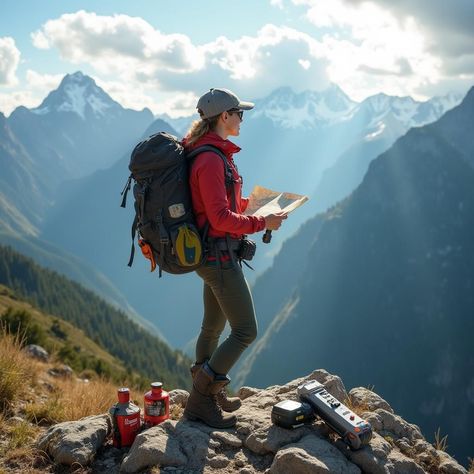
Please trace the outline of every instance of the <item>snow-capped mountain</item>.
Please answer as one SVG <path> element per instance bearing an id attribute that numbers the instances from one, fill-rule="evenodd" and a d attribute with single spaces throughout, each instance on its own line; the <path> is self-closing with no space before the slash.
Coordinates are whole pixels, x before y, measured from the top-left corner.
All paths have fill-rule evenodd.
<path id="1" fill-rule="evenodd" d="M 91 78 L 79 71 L 75 73 L 66 75 L 61 82 L 57 90 L 52 91 L 45 99 L 40 106 L 31 110 L 34 114 L 42 115 L 53 112 L 72 112 L 77 114 L 84 120 L 92 115 L 98 118 L 104 117 L 110 113 L 121 113 L 122 106 L 105 93 L 101 88 L 96 85 L 95 81 Z"/>
<path id="2" fill-rule="evenodd" d="M 282 128 L 294 129 L 299 128 L 312 129 L 327 126 L 350 118 L 358 104 L 350 99 L 338 86 L 333 84 L 327 89 L 321 92 L 313 91 L 305 91 L 297 94 L 288 87 L 281 87 L 264 99 L 256 101 L 256 107 L 249 116 L 252 120 L 261 117 L 266 117 Z"/>
<path id="3" fill-rule="evenodd" d="M 153 114 L 147 109 L 137 111 L 126 109 L 116 102 L 89 77 L 79 72 L 65 76 L 57 89 L 49 93 L 40 106 L 31 110 L 21 106 L 14 110 L 10 116 L 0 121 L 1 134 L 4 138 L 0 150 L 5 163 L 0 181 L 0 227 L 24 231 L 28 222 L 37 229 L 45 214 L 56 198 L 60 188 L 66 181 L 86 176 L 100 169 L 106 168 L 122 157 L 125 152 L 133 147 L 153 120 Z M 62 193 L 60 200 L 65 198 Z"/>
<path id="4" fill-rule="evenodd" d="M 305 91 L 297 94 L 289 87 L 280 87 L 264 98 L 255 100 L 255 108 L 244 116 L 246 120 L 259 120 L 263 118 L 269 120 L 278 128 L 298 130 L 317 130 L 348 122 L 362 120 L 368 136 L 387 127 L 386 121 L 398 121 L 400 127 L 406 131 L 410 127 L 423 125 L 437 120 L 442 114 L 460 103 L 463 95 L 451 93 L 443 97 L 435 97 L 425 102 L 419 102 L 410 97 L 391 96 L 381 93 L 369 97 L 359 103 L 349 98 L 339 86 L 333 84 L 323 91 Z M 170 124 L 179 134 L 184 135 L 189 128 L 192 121 L 198 119 L 197 115 L 175 118 L 170 117 L 166 113 L 157 116 Z"/>
<path id="5" fill-rule="evenodd" d="M 295 93 L 289 87 L 280 88 L 264 99 L 256 101 L 256 106 L 249 118 L 254 119 L 261 117 L 266 117 L 280 127 L 290 129 L 302 128 L 309 129 L 322 128 L 343 123 L 354 119 L 358 116 L 365 115 L 370 119 L 365 125 L 370 128 L 380 124 L 381 120 L 390 115 L 406 127 L 420 126 L 438 119 L 446 111 L 460 103 L 462 95 L 450 94 L 445 97 L 436 97 L 426 102 L 419 102 L 410 97 L 404 97 L 390 96 L 382 93 L 371 96 L 359 103 L 352 100 L 335 84 L 320 92 L 310 91 Z"/>
<path id="6" fill-rule="evenodd" d="M 59 181 L 84 176 L 102 168 L 108 167 L 118 159 L 129 146 L 130 148 L 154 118 L 150 110 L 136 111 L 124 108 L 110 97 L 104 90 L 97 86 L 94 80 L 80 72 L 65 76 L 57 89 L 49 93 L 39 107 L 30 110 L 24 107 L 17 108 L 8 119 L 9 126 L 39 163 L 41 168 L 46 169 L 49 176 Z"/>

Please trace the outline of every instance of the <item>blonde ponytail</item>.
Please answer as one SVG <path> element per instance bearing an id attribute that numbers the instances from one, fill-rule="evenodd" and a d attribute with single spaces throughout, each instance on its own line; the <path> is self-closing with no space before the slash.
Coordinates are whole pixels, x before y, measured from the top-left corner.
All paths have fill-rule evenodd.
<path id="1" fill-rule="evenodd" d="M 202 119 L 194 121 L 185 137 L 187 146 L 192 146 L 196 142 L 203 136 L 214 129 L 217 124 L 220 115 L 206 119 Z"/>

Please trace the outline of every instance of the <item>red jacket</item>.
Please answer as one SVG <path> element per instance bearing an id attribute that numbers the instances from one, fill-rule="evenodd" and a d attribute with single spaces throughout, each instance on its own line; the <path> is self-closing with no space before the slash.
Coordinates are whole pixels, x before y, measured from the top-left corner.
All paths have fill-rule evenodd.
<path id="1" fill-rule="evenodd" d="M 190 147 L 186 147 L 186 142 L 183 143 L 188 151 L 203 145 L 212 145 L 218 148 L 224 153 L 233 172 L 234 178 L 239 181 L 234 184 L 236 203 L 235 213 L 231 209 L 232 198 L 230 189 L 226 190 L 225 181 L 225 167 L 223 161 L 215 152 L 203 152 L 196 157 L 191 167 L 190 178 L 190 185 L 194 212 L 197 220 L 198 227 L 202 230 L 207 220 L 210 224 L 209 237 L 224 237 L 228 232 L 232 238 L 239 238 L 244 234 L 250 234 L 264 230 L 265 226 L 264 217 L 246 216 L 242 214 L 247 206 L 249 200 L 241 196 L 242 184 L 236 167 L 233 160 L 233 154 L 239 152 L 240 148 L 229 140 L 225 140 L 213 132 L 209 132 Z"/>

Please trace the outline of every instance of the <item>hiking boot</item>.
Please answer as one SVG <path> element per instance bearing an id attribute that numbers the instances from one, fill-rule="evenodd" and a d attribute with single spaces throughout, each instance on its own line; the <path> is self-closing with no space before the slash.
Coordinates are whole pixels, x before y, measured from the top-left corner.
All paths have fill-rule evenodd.
<path id="1" fill-rule="evenodd" d="M 239 397 L 229 397 L 226 390 L 225 386 L 217 393 L 216 398 L 217 402 L 221 409 L 226 412 L 233 412 L 237 410 L 241 407 L 241 401 Z M 195 375 L 201 366 L 203 364 L 195 363 L 190 369 L 193 380 L 194 380 Z"/>
<path id="2" fill-rule="evenodd" d="M 225 376 L 216 376 L 207 364 L 203 364 L 195 373 L 192 390 L 187 402 L 184 414 L 188 419 L 194 421 L 199 420 L 212 427 L 217 428 L 229 428 L 235 426 L 237 420 L 234 415 L 224 414 L 217 403 L 217 394 L 223 387 L 229 383 L 229 379 Z"/>

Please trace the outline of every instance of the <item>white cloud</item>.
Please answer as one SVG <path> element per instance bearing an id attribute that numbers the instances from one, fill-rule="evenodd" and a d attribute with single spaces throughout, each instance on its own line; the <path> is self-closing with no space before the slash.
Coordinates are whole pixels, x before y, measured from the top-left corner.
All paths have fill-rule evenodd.
<path id="1" fill-rule="evenodd" d="M 360 100 L 379 91 L 397 95 L 412 95 L 418 98 L 424 98 L 423 88 L 440 80 L 442 60 L 430 51 L 428 41 L 413 16 L 397 17 L 386 8 L 373 2 L 344 0 L 293 0 L 294 4 L 307 8 L 306 17 L 318 30 L 325 31 L 322 42 L 327 56 L 330 61 L 328 73 L 331 80 L 339 85 L 354 99 Z"/>
<path id="2" fill-rule="evenodd" d="M 14 39 L 10 37 L 0 37 L 0 85 L 5 86 L 13 86 L 17 84 L 18 80 L 16 76 L 16 72 L 20 59 L 20 52 L 16 47 Z"/>
<path id="3" fill-rule="evenodd" d="M 20 90 L 7 93 L 0 93 L 0 110 L 3 114 L 8 115 L 16 108 L 21 105 L 29 108 L 38 106 L 41 100 L 36 97 L 32 91 L 28 90 Z"/>
<path id="4" fill-rule="evenodd" d="M 232 40 L 224 36 L 202 44 L 196 44 L 185 34 L 163 34 L 142 18 L 122 14 L 106 16 L 82 10 L 47 21 L 40 29 L 31 35 L 33 43 L 39 49 L 56 49 L 65 61 L 94 71 L 97 82 L 118 101 L 128 107 L 139 109 L 149 107 L 156 113 L 166 112 L 171 115 L 194 112 L 195 98 L 211 87 L 228 87 L 242 97 L 250 100 L 262 97 L 281 86 L 289 86 L 296 90 L 325 88 L 331 82 L 338 84 L 354 99 L 361 100 L 369 95 L 382 91 L 389 94 L 404 95 L 410 94 L 419 99 L 427 97 L 437 84 L 447 79 L 442 67 L 462 72 L 467 62 L 454 56 L 450 62 L 443 61 L 414 14 L 398 14 L 396 9 L 390 9 L 388 1 L 371 2 L 359 0 L 291 0 L 294 4 L 306 10 L 306 18 L 314 27 L 314 36 L 288 27 L 268 24 L 252 35 Z M 283 7 L 283 0 L 269 0 L 277 8 Z"/>
<path id="5" fill-rule="evenodd" d="M 21 105 L 30 108 L 38 107 L 42 101 L 50 91 L 58 87 L 63 75 L 59 74 L 58 75 L 42 74 L 30 69 L 26 73 L 26 85 L 19 89 L 7 94 L 0 94 L 0 111 L 7 115 L 11 113 L 16 108 Z"/>
<path id="6" fill-rule="evenodd" d="M 26 73 L 26 79 L 29 86 L 34 91 L 47 93 L 52 90 L 57 88 L 61 81 L 64 75 L 60 74 L 42 74 L 30 69 L 28 69 Z"/>
<path id="7" fill-rule="evenodd" d="M 141 18 L 124 15 L 103 16 L 81 10 L 75 13 L 64 14 L 57 19 L 47 21 L 42 28 L 31 34 L 34 46 L 42 49 L 56 47 L 62 58 L 75 64 L 89 63 L 97 70 L 106 73 L 112 71 L 119 71 L 138 68 L 146 70 L 160 68 L 178 73 L 183 73 L 200 66 L 202 59 L 199 49 L 195 47 L 187 36 L 180 34 L 165 35 L 156 30 L 147 22 Z"/>
<path id="8" fill-rule="evenodd" d="M 127 105 L 139 108 L 158 91 L 163 95 L 174 93 L 181 97 L 198 96 L 210 87 L 216 86 L 232 88 L 250 98 L 260 97 L 283 85 L 288 85 L 297 90 L 327 87 L 328 81 L 325 69 L 328 64 L 322 53 L 321 44 L 310 36 L 290 28 L 267 25 L 251 37 L 245 36 L 233 41 L 223 36 L 202 45 L 194 45 L 190 38 L 182 34 L 162 34 L 143 19 L 125 15 L 103 16 L 81 10 L 46 22 L 41 29 L 32 34 L 33 43 L 40 48 L 57 48 L 62 58 L 74 64 L 86 64 L 93 67 L 105 80 L 125 83 L 131 91 L 116 88 L 115 97 L 120 101 L 119 96 Z"/>

